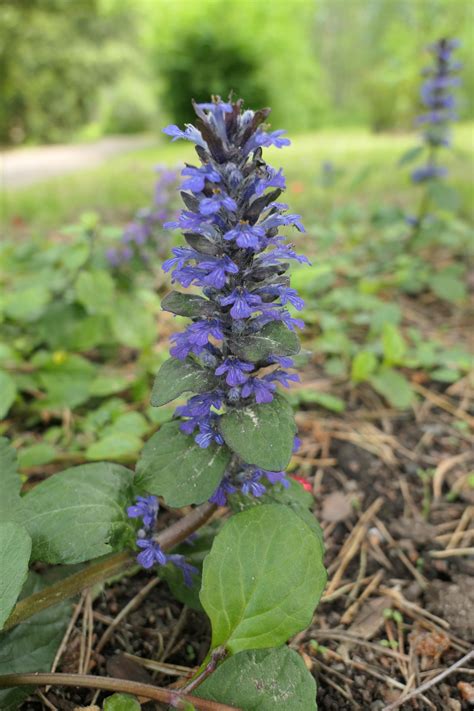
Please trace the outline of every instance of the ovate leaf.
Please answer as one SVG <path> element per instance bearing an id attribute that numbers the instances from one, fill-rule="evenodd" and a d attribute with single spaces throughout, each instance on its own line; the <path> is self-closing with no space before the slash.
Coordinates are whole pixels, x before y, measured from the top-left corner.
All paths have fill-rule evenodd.
<path id="1" fill-rule="evenodd" d="M 232 351 L 238 356 L 248 361 L 255 362 L 266 359 L 271 355 L 289 356 L 297 354 L 300 349 L 299 341 L 295 333 L 291 331 L 281 322 L 271 322 L 263 327 L 258 333 L 251 334 L 232 344 Z"/>
<path id="2" fill-rule="evenodd" d="M 231 705 L 245 711 L 317 711 L 316 698 L 316 682 L 297 652 L 285 646 L 277 649 L 258 649 L 240 652 L 224 661 L 193 693 L 199 697 Z"/>
<path id="3" fill-rule="evenodd" d="M 104 270 L 96 270 L 92 271 L 81 271 L 75 285 L 76 299 L 86 310 L 90 315 L 104 314 L 108 314 L 112 309 L 114 305 L 114 294 L 115 288 L 113 280 L 110 274 Z"/>
<path id="4" fill-rule="evenodd" d="M 171 358 L 164 362 L 157 374 L 153 387 L 151 398 L 151 404 L 156 407 L 163 405 L 175 399 L 185 392 L 201 393 L 212 389 L 216 380 L 212 372 L 208 369 L 202 367 L 191 360 L 182 361 L 174 358 Z"/>
<path id="5" fill-rule="evenodd" d="M 370 378 L 370 382 L 376 391 L 380 393 L 393 407 L 400 409 L 405 409 L 409 407 L 413 399 L 413 392 L 409 382 L 401 373 L 389 368 L 385 368 L 375 375 Z"/>
<path id="6" fill-rule="evenodd" d="M 19 463 L 19 468 L 22 469 L 43 465 L 53 461 L 56 456 L 56 450 L 52 445 L 42 442 L 28 447 L 22 448 L 19 453 L 18 459 Z"/>
<path id="7" fill-rule="evenodd" d="M 360 351 L 354 358 L 352 362 L 351 375 L 352 382 L 358 383 L 366 381 L 375 370 L 377 366 L 377 359 L 374 353 L 370 351 Z"/>
<path id="8" fill-rule="evenodd" d="M 403 153 L 398 162 L 398 166 L 402 166 L 412 162 L 416 159 L 422 154 L 425 149 L 425 147 L 421 145 L 417 146 L 414 146 Z"/>
<path id="9" fill-rule="evenodd" d="M 231 410 L 222 416 L 219 423 L 220 430 L 227 445 L 246 462 L 270 471 L 279 471 L 286 468 L 291 457 L 296 429 L 291 406 L 282 396 L 276 395 L 271 403 L 252 405 L 239 409 Z"/>
<path id="10" fill-rule="evenodd" d="M 17 392 L 17 388 L 14 380 L 10 374 L 4 371 L 0 370 L 0 420 L 3 419 L 8 412 L 16 397 Z"/>
<path id="11" fill-rule="evenodd" d="M 434 275 L 430 279 L 430 286 L 434 293 L 440 298 L 453 303 L 459 302 L 466 298 L 467 293 L 465 284 L 463 280 L 463 275 L 448 267 Z"/>
<path id="12" fill-rule="evenodd" d="M 402 363 L 407 350 L 407 347 L 404 339 L 400 331 L 396 325 L 389 323 L 383 325 L 382 336 L 382 343 L 385 363 L 388 365 L 398 365 Z"/>
<path id="13" fill-rule="evenodd" d="M 193 318 L 200 317 L 213 314 L 215 310 L 214 304 L 209 300 L 197 295 L 191 294 L 184 294 L 176 291 L 172 291 L 164 297 L 161 303 L 162 309 L 177 315 Z"/>
<path id="14" fill-rule="evenodd" d="M 21 521 L 22 517 L 23 502 L 20 496 L 21 482 L 20 476 L 17 472 L 17 455 L 15 450 L 6 438 L 0 437 L 0 521 L 4 522 L 11 520 Z"/>
<path id="15" fill-rule="evenodd" d="M 47 479 L 31 490 L 24 498 L 29 514 L 27 526 L 33 540 L 33 559 L 55 564 L 73 564 L 94 558 L 111 552 L 127 529 L 128 521 L 125 508 L 132 500 L 132 488 L 133 472 L 119 465 L 101 462 L 96 464 L 87 464 L 66 470 Z"/>
<path id="16" fill-rule="evenodd" d="M 89 446 L 86 451 L 86 458 L 90 460 L 103 460 L 107 458 L 114 460 L 121 460 L 124 458 L 129 458 L 139 452 L 142 446 L 142 440 L 137 435 L 120 432 L 117 432 L 106 436 Z"/>
<path id="17" fill-rule="evenodd" d="M 4 624 L 15 604 L 19 596 L 26 579 L 32 544 L 31 539 L 24 527 L 14 522 L 5 522 L 0 524 L 0 630 Z"/>
<path id="18" fill-rule="evenodd" d="M 34 615 L 26 621 L 5 632 L 0 633 L 0 674 L 35 672 L 46 672 L 50 671 L 52 663 L 67 626 L 71 608 L 70 601 L 65 601 Z M 28 696 L 31 692 L 27 686 L 0 690 L 0 708 L 4 711 L 17 711 L 22 700 Z M 39 575 L 30 572 L 22 593 L 23 598 L 43 588 L 44 584 Z"/>
<path id="19" fill-rule="evenodd" d="M 136 483 L 151 494 L 162 496 L 170 507 L 181 507 L 186 505 L 203 503 L 212 495 L 223 477 L 231 455 L 227 447 L 212 444 L 207 448 L 200 448 L 193 438 L 181 432 L 179 422 L 174 421 L 166 424 L 146 442 L 136 468 Z"/>
<path id="20" fill-rule="evenodd" d="M 216 537 L 210 553 L 204 561 L 201 602 L 212 622 L 212 648 L 223 645 L 233 654 L 244 650 L 278 646 L 309 624 L 326 582 L 326 574 L 322 560 L 322 548 L 320 540 L 300 517 L 286 506 L 270 504 L 249 509 L 232 517 Z"/>

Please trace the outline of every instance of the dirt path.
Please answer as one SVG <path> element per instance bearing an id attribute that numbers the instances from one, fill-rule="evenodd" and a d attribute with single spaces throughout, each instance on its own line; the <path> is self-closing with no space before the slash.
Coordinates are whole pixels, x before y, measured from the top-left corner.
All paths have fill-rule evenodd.
<path id="1" fill-rule="evenodd" d="M 157 141 L 151 134 L 140 136 L 120 136 L 104 138 L 93 143 L 64 145 L 44 146 L 29 148 L 16 149 L 0 152 L 0 179 L 4 188 L 15 188 L 29 185 L 51 177 L 59 176 L 79 170 L 94 167 L 104 162 L 111 157 L 129 151 L 154 145 Z"/>

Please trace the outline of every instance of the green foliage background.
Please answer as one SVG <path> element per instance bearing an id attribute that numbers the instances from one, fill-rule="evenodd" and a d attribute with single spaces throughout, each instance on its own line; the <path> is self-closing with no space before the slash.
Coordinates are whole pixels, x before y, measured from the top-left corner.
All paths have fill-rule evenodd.
<path id="1" fill-rule="evenodd" d="M 411 128 L 417 103 L 419 72 L 426 44 L 444 35 L 460 37 L 463 45 L 458 54 L 464 65 L 460 117 L 471 118 L 474 110 L 474 59 L 471 32 L 474 10 L 471 0 L 274 0 L 270 3 L 265 0 L 136 0 L 132 3 L 121 0 L 2 0 L 0 7 L 0 142 L 57 141 L 73 137 L 146 130 L 164 122 L 163 111 L 176 123 L 190 119 L 189 96 L 205 101 L 211 91 L 226 96 L 231 90 L 246 97 L 248 105 L 273 105 L 272 122 L 294 131 L 334 125 L 368 125 L 374 130 Z"/>

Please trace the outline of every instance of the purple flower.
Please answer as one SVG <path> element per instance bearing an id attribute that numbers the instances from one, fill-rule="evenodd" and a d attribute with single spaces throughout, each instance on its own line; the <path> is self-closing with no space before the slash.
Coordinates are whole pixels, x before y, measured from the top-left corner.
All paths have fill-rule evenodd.
<path id="1" fill-rule="evenodd" d="M 193 582 L 192 575 L 199 575 L 199 570 L 194 566 L 187 563 L 183 555 L 176 554 L 166 555 L 167 563 L 171 563 L 177 567 L 182 571 L 184 580 L 184 584 L 188 587 L 193 587 Z"/>
<path id="2" fill-rule="evenodd" d="M 219 188 L 213 189 L 213 196 L 209 198 L 202 198 L 199 204 L 199 211 L 201 215 L 208 216 L 215 215 L 219 210 L 224 209 L 233 212 L 237 211 L 237 205 L 234 199 L 229 196 Z"/>
<path id="3" fill-rule="evenodd" d="M 219 433 L 216 428 L 217 416 L 216 416 L 208 421 L 200 421 L 198 425 L 199 429 L 199 433 L 195 438 L 196 443 L 202 448 L 204 449 L 210 446 L 214 442 L 219 445 L 223 445 L 224 443 L 223 437 Z"/>
<path id="4" fill-rule="evenodd" d="M 163 271 L 168 272 L 173 268 L 181 268 L 185 265 L 187 261 L 192 260 L 199 260 L 202 256 L 197 252 L 190 248 L 177 247 L 172 249 L 172 252 L 175 256 L 166 260 L 162 266 Z"/>
<path id="5" fill-rule="evenodd" d="M 141 518 L 145 529 L 153 529 L 155 526 L 159 508 L 159 503 L 156 496 L 147 496 L 149 497 L 136 496 L 136 502 L 137 503 L 127 508 L 127 514 L 129 518 Z"/>
<path id="6" fill-rule="evenodd" d="M 266 492 L 266 487 L 260 481 L 263 474 L 262 470 L 256 470 L 251 474 L 247 476 L 241 485 L 241 490 L 243 494 L 248 495 L 252 495 L 257 498 L 263 496 Z"/>
<path id="7" fill-rule="evenodd" d="M 208 416 L 212 408 L 220 409 L 222 402 L 222 397 L 219 391 L 208 393 L 206 393 L 194 396 L 188 400 L 187 404 L 176 408 L 176 414 L 183 417 L 199 418 Z"/>
<path id="8" fill-rule="evenodd" d="M 217 289 L 222 289 L 226 283 L 227 279 L 227 274 L 237 274 L 239 270 L 238 266 L 227 255 L 222 258 L 209 258 L 205 261 L 202 261 L 199 266 L 201 276 L 200 277 L 201 284 L 213 287 Z"/>
<path id="9" fill-rule="evenodd" d="M 284 471 L 276 472 L 264 470 L 261 470 L 263 475 L 266 477 L 269 482 L 273 485 L 280 483 L 284 488 L 288 488 L 290 484 L 286 478 L 286 474 Z"/>
<path id="10" fill-rule="evenodd" d="M 244 362 L 234 357 L 226 358 L 220 366 L 215 370 L 215 374 L 219 376 L 226 374 L 226 383 L 232 387 L 243 384 L 247 381 L 248 377 L 247 373 L 253 371 L 255 366 L 251 363 Z"/>
<path id="11" fill-rule="evenodd" d="M 274 392 L 276 388 L 275 384 L 266 380 L 253 377 L 246 381 L 242 388 L 242 397 L 246 398 L 252 396 L 254 396 L 257 403 L 260 404 L 272 402 L 274 396 Z"/>
<path id="12" fill-rule="evenodd" d="M 201 134 L 195 127 L 190 124 L 186 124 L 186 128 L 184 132 L 175 125 L 170 125 L 162 130 L 167 136 L 171 136 L 173 141 L 181 139 L 190 141 L 203 148 L 207 148 L 207 144 L 203 139 Z"/>
<path id="13" fill-rule="evenodd" d="M 215 491 L 210 498 L 208 502 L 214 503 L 219 506 L 225 506 L 227 502 L 228 495 L 235 493 L 237 490 L 227 477 L 224 477 L 219 485 Z"/>
<path id="14" fill-rule="evenodd" d="M 428 180 L 435 179 L 443 177 L 447 174 L 447 169 L 441 166 L 437 166 L 433 164 L 427 164 L 414 170 L 411 175 L 413 182 L 423 182 Z"/>
<path id="15" fill-rule="evenodd" d="M 170 351 L 171 355 L 183 361 L 191 352 L 199 356 L 208 344 L 208 340 L 211 336 L 217 340 L 223 340 L 224 336 L 222 330 L 220 321 L 216 319 L 210 319 L 191 324 L 182 334 L 172 334 L 171 339 L 175 344 Z"/>
<path id="16" fill-rule="evenodd" d="M 189 176 L 182 184 L 183 189 L 198 193 L 203 191 L 205 186 L 206 180 L 210 182 L 216 183 L 221 181 L 221 176 L 210 164 L 206 164 L 200 168 L 197 168 L 193 166 L 187 166 L 182 171 L 182 176 Z"/>
<path id="17" fill-rule="evenodd" d="M 255 190 L 256 195 L 261 195 L 267 189 L 272 187 L 277 188 L 284 190 L 286 187 L 285 179 L 281 168 L 278 172 L 271 168 L 267 168 L 267 176 L 258 180 Z"/>
<path id="18" fill-rule="evenodd" d="M 270 362 L 279 364 L 281 367 L 285 368 L 289 368 L 294 367 L 294 361 L 291 357 L 283 356 L 274 355 L 270 356 Z"/>
<path id="19" fill-rule="evenodd" d="M 230 314 L 235 320 L 248 318 L 257 310 L 262 308 L 262 299 L 258 295 L 250 293 L 245 289 L 234 289 L 232 293 L 229 295 L 220 299 L 220 303 L 224 306 L 233 305 L 230 311 Z"/>
<path id="20" fill-rule="evenodd" d="M 277 382 L 287 388 L 290 387 L 290 382 L 299 382 L 300 380 L 299 375 L 295 373 L 289 373 L 285 371 L 281 370 L 276 370 L 266 376 L 265 375 L 265 379 L 271 382 Z"/>
<path id="21" fill-rule="evenodd" d="M 166 556 L 161 549 L 158 543 L 150 539 L 136 539 L 136 545 L 143 550 L 138 554 L 136 560 L 144 569 L 150 569 L 154 564 L 165 565 L 166 563 Z"/>
<path id="22" fill-rule="evenodd" d="M 244 152 L 247 154 L 255 150 L 259 147 L 268 147 L 273 146 L 280 148 L 290 145 L 291 141 L 287 138 L 282 138 L 283 134 L 287 132 L 284 130 L 277 130 L 270 133 L 260 130 L 259 130 L 248 140 L 244 147 Z"/>
<path id="23" fill-rule="evenodd" d="M 246 221 L 241 221 L 235 227 L 224 234 L 224 239 L 228 241 L 234 239 L 239 247 L 256 251 L 258 250 L 260 243 L 260 239 L 265 236 L 265 228 L 258 226 L 250 226 Z"/>
<path id="24" fill-rule="evenodd" d="M 286 287 L 279 287 L 278 291 L 281 303 L 285 305 L 289 302 L 296 310 L 302 310 L 304 307 L 304 302 L 302 298 L 298 296 L 297 291 L 294 289 Z"/>

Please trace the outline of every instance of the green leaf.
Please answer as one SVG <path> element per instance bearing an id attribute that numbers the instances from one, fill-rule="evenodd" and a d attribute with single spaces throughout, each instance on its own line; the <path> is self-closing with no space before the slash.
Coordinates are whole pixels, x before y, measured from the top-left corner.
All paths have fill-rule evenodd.
<path id="1" fill-rule="evenodd" d="M 297 652 L 285 646 L 277 649 L 264 649 L 243 651 L 225 660 L 193 693 L 202 698 L 235 706 L 243 711 L 317 711 L 316 696 L 316 682 Z"/>
<path id="2" fill-rule="evenodd" d="M 112 551 L 129 526 L 125 507 L 132 502 L 132 490 L 133 472 L 119 465 L 101 462 L 96 464 L 87 464 L 66 470 L 43 481 L 23 497 L 28 510 L 27 528 L 33 540 L 33 559 L 55 564 L 71 564 L 98 557 Z"/>
<path id="3" fill-rule="evenodd" d="M 449 383 L 453 383 L 461 378 L 461 371 L 449 368 L 440 368 L 433 370 L 430 374 L 431 379 L 440 382 Z"/>
<path id="4" fill-rule="evenodd" d="M 159 370 L 154 383 L 151 396 L 151 405 L 157 407 L 163 405 L 175 399 L 185 392 L 201 393 L 211 390 L 215 386 L 216 378 L 210 370 L 202 367 L 196 363 L 189 359 L 183 361 L 173 358 L 171 358 L 163 363 Z"/>
<path id="5" fill-rule="evenodd" d="M 204 561 L 201 602 L 212 622 L 212 649 L 223 645 L 233 654 L 244 650 L 278 646 L 309 624 L 326 582 L 326 573 L 323 565 L 321 543 L 304 521 L 286 506 L 272 504 L 258 506 L 237 514 L 228 521 L 215 539 L 210 553 Z"/>
<path id="6" fill-rule="evenodd" d="M 13 320 L 25 322 L 33 321 L 41 316 L 50 298 L 50 291 L 44 286 L 38 285 L 12 291 L 7 295 L 4 307 L 5 314 Z"/>
<path id="7" fill-rule="evenodd" d="M 375 371 L 378 362 L 375 354 L 370 351 L 360 351 L 354 358 L 352 362 L 351 375 L 352 381 L 356 383 L 362 382 L 368 380 L 369 376 Z"/>
<path id="8" fill-rule="evenodd" d="M 114 373 L 108 372 L 110 373 L 101 373 L 91 382 L 89 390 L 91 395 L 94 396 L 104 397 L 110 395 L 121 392 L 129 388 L 132 383 L 128 377 L 124 374 L 119 372 Z"/>
<path id="9" fill-rule="evenodd" d="M 15 604 L 19 596 L 27 576 L 32 543 L 31 539 L 24 527 L 14 522 L 1 522 L 0 527 L 0 568 L 1 572 L 0 581 L 0 630 L 4 624 Z"/>
<path id="10" fill-rule="evenodd" d="M 59 352 L 42 360 L 38 355 L 38 365 L 42 366 L 39 375 L 40 386 L 46 390 L 46 398 L 37 404 L 43 408 L 60 409 L 67 407 L 73 408 L 87 401 L 90 396 L 90 386 L 95 376 L 96 369 L 90 362 L 78 355 Z"/>
<path id="11" fill-rule="evenodd" d="M 121 433 L 134 435 L 140 437 L 146 434 L 150 428 L 148 422 L 144 416 L 138 412 L 130 411 L 118 416 L 113 423 L 104 428 L 102 434 L 105 435 Z"/>
<path id="12" fill-rule="evenodd" d="M 232 344 L 232 351 L 239 357 L 251 362 L 255 362 L 266 359 L 271 355 L 288 356 L 297 354 L 300 349 L 300 343 L 295 333 L 291 331 L 281 322 L 273 322 L 264 326 L 258 333 L 249 335 L 237 342 Z"/>
<path id="13" fill-rule="evenodd" d="M 8 412 L 16 397 L 17 393 L 17 388 L 14 379 L 7 372 L 0 370 L 0 420 L 4 418 Z"/>
<path id="14" fill-rule="evenodd" d="M 452 303 L 456 303 L 465 299 L 467 294 L 466 287 L 461 276 L 454 271 L 447 268 L 447 269 L 437 273 L 431 277 L 429 283 L 432 290 L 439 298 L 444 299 Z"/>
<path id="15" fill-rule="evenodd" d="M 140 711 L 141 705 L 135 697 L 126 694 L 116 693 L 104 700 L 103 711 Z"/>
<path id="16" fill-rule="evenodd" d="M 393 407 L 400 409 L 406 409 L 411 405 L 413 398 L 413 392 L 409 382 L 402 374 L 392 369 L 387 368 L 370 377 L 370 382 L 376 391 L 380 393 Z"/>
<path id="17" fill-rule="evenodd" d="M 303 389 L 305 388 L 291 391 L 289 395 L 290 402 L 294 405 L 302 403 L 307 404 L 315 404 L 331 411 L 340 413 L 344 411 L 346 406 L 344 401 L 340 398 L 329 393 L 320 392 L 312 389 Z"/>
<path id="18" fill-rule="evenodd" d="M 403 363 L 403 361 L 407 348 L 405 341 L 399 329 L 393 323 L 385 323 L 382 332 L 382 343 L 384 355 L 384 360 L 387 365 L 397 365 Z"/>
<path id="19" fill-rule="evenodd" d="M 219 427 L 226 444 L 248 464 L 252 464 L 270 471 L 279 471 L 286 468 L 291 457 L 296 429 L 291 406 L 281 395 L 276 395 L 271 403 L 252 405 L 239 409 L 230 410 L 222 416 L 219 422 Z"/>
<path id="20" fill-rule="evenodd" d="M 114 295 L 115 289 L 114 282 L 110 274 L 104 270 L 97 270 L 93 271 L 81 271 L 75 285 L 76 299 L 86 310 L 90 315 L 106 315 L 111 312 L 114 305 Z"/>
<path id="21" fill-rule="evenodd" d="M 172 291 L 164 297 L 161 303 L 162 309 L 171 313 L 185 317 L 196 318 L 205 315 L 212 315 L 215 309 L 214 304 L 209 300 L 197 295 L 191 294 L 184 294 L 176 291 Z"/>
<path id="22" fill-rule="evenodd" d="M 155 341 L 156 335 L 156 327 L 154 315 L 151 311 L 146 309 L 145 305 L 138 299 L 134 299 L 129 296 L 122 295 L 116 298 L 116 304 L 110 318 L 110 323 L 113 334 L 119 343 L 131 348 L 145 348 L 151 345 Z"/>
<path id="23" fill-rule="evenodd" d="M 204 449 L 197 444 L 192 436 L 188 436 L 180 431 L 180 423 L 175 421 L 164 425 L 146 442 L 136 468 L 136 484 L 152 494 L 162 496 L 169 506 L 178 508 L 186 505 L 203 503 L 212 495 L 223 477 L 231 456 L 230 452 L 226 447 L 213 444 Z"/>
<path id="24" fill-rule="evenodd" d="M 431 181 L 428 187 L 429 196 L 440 209 L 450 212 L 454 212 L 459 208 L 460 200 L 459 193 L 451 186 L 441 181 Z"/>
<path id="25" fill-rule="evenodd" d="M 70 601 L 65 601 L 34 615 L 25 622 L 6 632 L 0 633 L 0 674 L 35 672 L 49 672 L 55 655 L 63 637 L 70 616 L 71 606 Z M 30 687 L 19 687 L 15 688 L 0 690 L 0 708 L 4 711 L 18 711 L 21 703 L 31 692 Z M 38 574 L 30 573 L 22 592 L 22 598 L 32 594 L 43 588 L 45 584 Z"/>
<path id="26" fill-rule="evenodd" d="M 53 461 L 56 456 L 56 449 L 51 445 L 44 442 L 21 449 L 18 456 L 18 464 L 20 469 L 43 465 Z"/>
<path id="27" fill-rule="evenodd" d="M 418 158 L 422 154 L 426 147 L 419 145 L 411 148 L 404 152 L 400 158 L 398 162 L 398 166 L 403 166 L 412 162 Z"/>
<path id="28" fill-rule="evenodd" d="M 108 340 L 108 335 L 106 325 L 106 319 L 103 315 L 88 316 L 81 305 L 53 302 L 47 309 L 40 321 L 36 324 L 36 329 L 40 337 L 53 349 L 61 349 L 73 351 L 84 351 Z"/>
<path id="29" fill-rule="evenodd" d="M 0 500 L 0 520 L 3 522 L 12 520 L 21 521 L 23 516 L 22 512 L 23 504 L 20 494 L 21 486 L 21 480 L 17 470 L 17 453 L 6 438 L 0 437 L 0 489 L 1 493 Z"/>
<path id="30" fill-rule="evenodd" d="M 90 460 L 102 460 L 106 459 L 115 460 L 119 460 L 123 458 L 130 458 L 141 450 L 143 443 L 141 439 L 135 435 L 121 432 L 118 432 L 104 437 L 89 446 L 86 451 L 86 457 Z"/>

